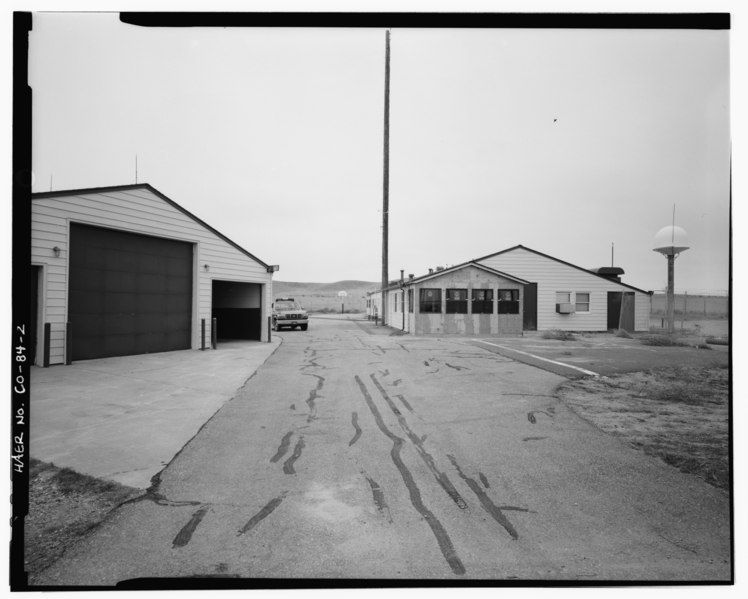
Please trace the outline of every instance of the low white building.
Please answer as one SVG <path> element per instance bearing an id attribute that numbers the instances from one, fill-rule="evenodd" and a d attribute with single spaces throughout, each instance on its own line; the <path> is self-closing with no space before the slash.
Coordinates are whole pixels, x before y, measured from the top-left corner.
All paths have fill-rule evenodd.
<path id="1" fill-rule="evenodd" d="M 518 244 L 514 247 L 446 269 L 439 269 L 421 277 L 409 277 L 400 282 L 395 282 L 386 289 L 387 305 L 386 325 L 415 334 L 466 334 L 505 335 L 537 330 L 604 331 L 620 328 L 631 332 L 648 330 L 651 308 L 651 293 L 622 282 L 623 269 L 611 267 L 585 269 Z M 381 290 L 370 293 L 367 303 L 367 316 L 381 318 Z M 424 318 L 421 297 L 424 288 L 440 289 L 428 307 L 429 315 Z M 450 299 L 459 302 L 460 315 L 454 314 L 454 302 L 450 307 Z M 518 306 L 511 319 L 507 313 L 510 306 Z"/>
<path id="2" fill-rule="evenodd" d="M 32 330 L 34 363 L 40 365 L 60 364 L 78 360 L 176 350 L 211 348 L 211 338 L 269 339 L 268 318 L 271 312 L 273 267 L 256 257 L 146 183 L 113 187 L 50 192 L 32 194 L 31 267 Z M 211 329 L 215 318 L 217 330 Z"/>

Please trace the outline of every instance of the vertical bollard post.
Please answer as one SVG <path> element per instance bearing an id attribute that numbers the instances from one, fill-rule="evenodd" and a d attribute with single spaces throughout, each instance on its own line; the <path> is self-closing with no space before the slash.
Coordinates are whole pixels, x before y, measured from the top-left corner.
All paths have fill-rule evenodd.
<path id="1" fill-rule="evenodd" d="M 50 349 L 51 327 L 51 323 L 44 323 L 44 340 L 43 363 L 43 367 L 49 367 L 50 359 Z"/>
<path id="2" fill-rule="evenodd" d="M 72 365 L 72 323 L 67 321 L 66 326 L 66 332 L 65 355 L 65 365 Z"/>
<path id="3" fill-rule="evenodd" d="M 205 318 L 201 319 L 201 351 L 205 350 Z"/>
<path id="4" fill-rule="evenodd" d="M 213 349 L 217 349 L 217 318 L 212 318 L 211 333 L 212 350 Z"/>

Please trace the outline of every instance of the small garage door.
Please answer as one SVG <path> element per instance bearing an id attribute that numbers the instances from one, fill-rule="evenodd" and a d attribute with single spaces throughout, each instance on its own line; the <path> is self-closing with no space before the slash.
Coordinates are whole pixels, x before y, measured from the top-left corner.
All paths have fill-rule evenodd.
<path id="1" fill-rule="evenodd" d="M 78 360 L 188 349 L 191 345 L 193 248 L 190 243 L 71 223 L 70 275 L 69 280 L 69 320 L 72 326 L 72 360 Z"/>

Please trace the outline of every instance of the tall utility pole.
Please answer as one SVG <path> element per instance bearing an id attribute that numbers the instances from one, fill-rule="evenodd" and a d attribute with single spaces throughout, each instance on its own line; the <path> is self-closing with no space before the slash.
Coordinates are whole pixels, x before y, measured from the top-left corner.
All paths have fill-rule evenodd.
<path id="1" fill-rule="evenodd" d="M 387 303 L 385 290 L 388 285 L 388 222 L 389 192 L 389 107 L 390 85 L 390 30 L 386 31 L 385 80 L 384 134 L 384 157 L 383 166 L 384 170 L 383 179 L 383 211 L 382 216 L 383 220 L 382 229 L 383 238 L 382 243 L 382 322 L 385 326 L 387 318 Z"/>

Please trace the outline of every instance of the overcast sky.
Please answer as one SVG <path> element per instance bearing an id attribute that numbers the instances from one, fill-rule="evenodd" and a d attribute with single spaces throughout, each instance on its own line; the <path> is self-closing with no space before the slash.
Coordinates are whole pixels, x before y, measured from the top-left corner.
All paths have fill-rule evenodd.
<path id="1" fill-rule="evenodd" d="M 652 251 L 655 232 L 671 223 L 674 204 L 677 224 L 687 230 L 691 247 L 676 262 L 676 291 L 725 292 L 728 286 L 730 124 L 728 31 L 687 30 L 394 29 L 391 34 L 390 277 L 456 264 L 521 244 L 583 267 L 609 266 L 615 243 L 615 265 L 625 269 L 624 282 L 648 290 L 663 290 L 667 283 L 666 259 Z M 269 264 L 280 264 L 276 280 L 329 282 L 347 279 L 381 280 L 381 248 L 385 29 L 154 29 L 121 24 L 116 14 L 35 13 L 30 42 L 30 80 L 33 91 L 33 192 L 135 183 L 135 155 L 140 183 L 148 183 Z"/>

